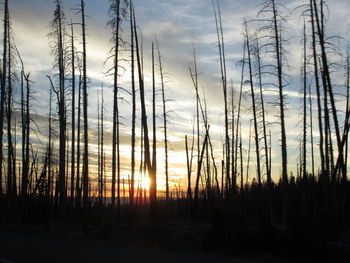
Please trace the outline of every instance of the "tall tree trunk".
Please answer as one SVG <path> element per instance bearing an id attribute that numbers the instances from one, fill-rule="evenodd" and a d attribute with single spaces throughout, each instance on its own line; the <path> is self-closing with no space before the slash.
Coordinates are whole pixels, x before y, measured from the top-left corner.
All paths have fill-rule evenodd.
<path id="1" fill-rule="evenodd" d="M 262 72 L 262 67 L 260 53 L 260 48 L 259 43 L 257 38 L 256 40 L 256 56 L 258 75 L 259 87 L 261 103 L 262 124 L 263 126 L 263 137 L 264 145 L 265 157 L 265 161 L 267 180 L 267 184 L 269 195 L 270 195 L 271 184 L 272 182 L 271 175 L 271 171 L 269 165 L 269 158 L 271 158 L 271 156 L 269 156 L 269 152 L 267 140 L 268 135 L 267 134 L 267 125 L 265 107 L 264 97 L 263 93 Z"/>
<path id="2" fill-rule="evenodd" d="M 240 187 L 241 189 L 240 188 L 241 195 L 244 191 L 244 182 L 243 165 L 243 152 L 242 139 L 242 135 L 240 130 L 240 139 L 239 143 L 240 151 L 240 161 L 241 165 L 240 163 L 241 168 L 240 175 Z"/>
<path id="3" fill-rule="evenodd" d="M 250 42 L 248 32 L 247 24 L 245 21 L 245 31 L 246 37 L 247 51 L 248 57 L 249 75 L 250 87 L 252 102 L 254 128 L 255 148 L 257 165 L 257 169 L 258 183 L 260 189 L 262 186 L 261 178 L 260 157 L 259 137 L 258 126 L 257 114 L 256 105 L 255 90 L 253 80 L 252 64 L 251 57 Z"/>
<path id="4" fill-rule="evenodd" d="M 238 141 L 239 128 L 241 124 L 241 109 L 243 92 L 244 78 L 245 65 L 246 53 L 246 40 L 244 39 L 243 49 L 242 64 L 241 72 L 240 87 L 239 97 L 238 104 L 237 114 L 236 125 L 235 130 L 236 128 L 235 136 L 236 134 L 235 141 L 235 155 L 234 153 L 235 159 L 235 173 L 233 177 L 234 179 L 233 184 L 233 188 L 234 190 L 237 186 L 237 182 L 238 166 L 238 155 L 239 139 Z"/>
<path id="5" fill-rule="evenodd" d="M 102 156 L 101 149 L 101 138 L 100 131 L 101 133 L 100 116 L 100 101 L 99 92 L 97 92 L 97 116 L 98 114 L 97 120 L 98 124 L 97 125 L 97 146 L 98 150 L 97 157 L 97 163 L 98 183 L 97 191 L 98 195 L 98 202 L 101 207 L 102 204 L 102 180 L 102 176 L 101 169 L 102 171 L 101 154 Z"/>
<path id="6" fill-rule="evenodd" d="M 48 147 L 48 169 L 47 167 L 48 175 L 48 184 L 47 195 L 49 198 L 50 203 L 52 201 L 51 199 L 53 186 L 52 171 L 52 98 L 52 87 L 50 87 L 50 92 L 49 111 L 49 121 Z"/>
<path id="7" fill-rule="evenodd" d="M 321 66 L 320 70 L 321 72 L 322 81 L 324 89 L 324 96 L 323 100 L 324 106 L 324 117 L 323 115 L 324 121 L 325 149 L 325 175 L 326 175 L 328 179 L 331 175 L 330 164 L 329 139 L 330 138 L 329 133 L 330 129 L 329 108 L 327 87 L 327 83 L 324 71 L 323 70 L 323 63 L 322 65 L 320 60 L 319 63 Z"/>
<path id="8" fill-rule="evenodd" d="M 194 70 L 193 74 L 190 67 L 190 72 L 196 94 L 196 127 L 197 135 L 196 133 L 197 141 L 197 178 L 199 178 L 201 173 L 201 170 L 199 169 L 200 165 L 200 141 L 201 143 L 200 136 L 200 116 L 199 112 L 200 108 L 200 101 L 198 83 L 198 74 L 197 67 L 196 52 L 194 44 L 193 45 L 193 56 L 194 62 L 193 60 L 194 66 Z"/>
<path id="9" fill-rule="evenodd" d="M 222 24 L 221 12 L 218 0 L 216 2 L 216 7 L 215 7 L 214 0 L 212 1 L 214 14 L 215 19 L 218 42 L 220 61 L 221 75 L 222 83 L 224 98 L 225 122 L 225 158 L 226 170 L 225 168 L 226 174 L 226 194 L 228 195 L 229 191 L 231 191 L 230 165 L 230 144 L 229 133 L 228 114 L 228 110 L 227 87 L 227 78 L 226 67 L 225 48 L 223 31 Z"/>
<path id="10" fill-rule="evenodd" d="M 130 201 L 130 205 L 132 210 L 134 207 L 134 198 L 135 172 L 135 158 L 136 130 L 135 132 L 136 124 L 136 99 L 135 78 L 135 49 L 134 45 L 133 20 L 133 12 L 132 3 L 130 3 L 130 22 L 131 44 L 131 69 L 132 101 L 132 124 L 131 145 L 131 182 Z"/>
<path id="11" fill-rule="evenodd" d="M 235 165 L 235 159 L 237 158 L 235 155 L 235 143 L 236 145 L 235 138 L 235 114 L 234 95 L 235 97 L 234 91 L 234 87 L 232 82 L 231 85 L 231 169 L 232 183 L 231 181 L 232 187 L 232 191 L 235 192 L 236 190 L 236 180 L 237 180 L 235 172 L 236 168 Z"/>
<path id="12" fill-rule="evenodd" d="M 143 76 L 143 72 L 141 54 L 139 46 L 137 30 L 135 15 L 135 10 L 133 10 L 134 31 L 135 41 L 135 45 L 137 58 L 138 72 L 140 91 L 141 112 L 142 128 L 143 132 L 144 154 L 144 169 L 147 170 L 151 180 L 152 176 L 153 178 L 152 172 L 153 172 L 151 163 L 150 148 L 148 132 L 147 116 L 145 98 L 144 81 Z M 151 217 L 156 217 L 157 210 L 156 203 L 157 202 L 156 197 L 156 193 L 150 193 L 150 199 Z M 151 182 L 152 184 L 152 179 Z"/>
<path id="13" fill-rule="evenodd" d="M 13 173 L 14 175 L 13 166 L 13 153 L 12 130 L 12 98 L 13 94 L 12 79 L 12 59 L 11 52 L 12 48 L 11 41 L 10 27 L 10 23 L 9 20 L 7 24 L 8 42 L 8 47 L 7 45 L 8 51 L 8 64 L 7 71 L 8 69 L 7 80 L 7 137 L 8 149 L 8 153 L 7 160 L 8 158 L 7 173 L 8 186 L 7 188 L 8 194 L 11 198 L 15 193 L 14 192 L 14 188 Z"/>
<path id="14" fill-rule="evenodd" d="M 187 166 L 187 177 L 188 181 L 187 194 L 187 199 L 190 204 L 191 204 L 192 200 L 192 188 L 191 184 L 192 166 L 193 155 L 194 137 L 192 140 L 191 155 L 189 155 L 188 140 L 188 138 L 186 134 L 185 137 L 186 154 Z"/>
<path id="15" fill-rule="evenodd" d="M 3 170 L 4 170 L 3 163 L 4 165 L 3 158 L 3 142 L 4 120 L 5 110 L 6 88 L 7 70 L 8 52 L 8 25 L 9 21 L 8 6 L 8 0 L 5 0 L 4 9 L 4 29 L 3 46 L 2 69 L 1 88 L 0 111 L 0 196 L 3 192 L 2 188 Z"/>
<path id="16" fill-rule="evenodd" d="M 57 188 L 59 196 L 59 205 L 62 218 L 66 217 L 65 216 L 66 198 L 66 190 L 65 175 L 66 164 L 65 166 L 66 158 L 66 113 L 65 90 L 65 72 L 64 39 L 64 35 L 63 20 L 64 16 L 60 0 L 56 0 L 56 8 L 53 21 L 55 25 L 54 33 L 58 35 L 54 36 L 57 38 L 57 54 L 59 77 L 59 89 L 56 93 L 58 98 L 59 128 L 59 165 L 58 186 Z M 54 87 L 52 83 L 52 87 Z"/>
<path id="17" fill-rule="evenodd" d="M 152 41 L 152 104 L 153 114 L 152 118 L 153 124 L 153 136 L 152 157 L 152 175 L 150 178 L 150 194 L 152 195 L 151 199 L 156 199 L 157 193 L 157 143 L 156 128 L 157 130 L 156 123 L 156 94 L 155 73 L 155 65 L 154 48 L 154 44 Z"/>
<path id="18" fill-rule="evenodd" d="M 22 172 L 21 174 L 22 178 L 20 188 L 20 194 L 23 196 L 27 194 L 28 178 L 28 171 L 26 163 L 26 154 L 25 156 L 26 150 L 25 152 L 26 144 L 26 126 L 25 105 L 25 93 L 24 88 L 25 90 L 24 83 L 25 74 L 24 71 L 24 64 L 19 52 L 17 48 L 16 47 L 17 55 L 20 59 L 21 65 L 21 125 L 21 136 L 22 144 L 21 148 Z"/>
<path id="19" fill-rule="evenodd" d="M 76 168 L 77 166 L 76 195 L 76 206 L 80 208 L 81 202 L 81 187 L 80 170 L 81 164 L 80 166 L 81 156 L 81 146 L 80 148 L 81 140 L 81 104 L 82 76 L 80 71 L 78 93 L 78 111 L 77 122 L 78 120 L 77 127 L 77 163 Z"/>
<path id="20" fill-rule="evenodd" d="M 102 84 L 101 96 L 102 96 L 101 100 L 100 117 L 100 159 L 101 171 L 100 169 L 101 177 L 101 186 L 100 190 L 101 194 L 101 201 L 103 201 L 105 185 L 105 166 L 104 155 L 105 157 L 104 148 L 104 88 Z"/>
<path id="21" fill-rule="evenodd" d="M 84 0 L 81 0 L 82 30 L 82 34 L 83 54 L 82 52 L 83 60 L 83 98 L 83 108 L 84 130 L 84 144 L 83 167 L 83 205 L 86 209 L 88 205 L 89 191 L 89 169 L 88 136 L 88 115 L 87 108 L 88 104 L 87 83 L 87 76 L 86 53 L 86 37 L 85 14 L 85 4 Z"/>
<path id="22" fill-rule="evenodd" d="M 209 127 L 210 129 L 209 125 L 207 130 L 206 128 L 206 133 L 205 138 L 203 142 L 202 148 L 201 150 L 199 162 L 199 166 L 198 169 L 201 170 L 202 165 L 203 161 L 204 153 L 206 146 L 206 144 L 208 143 L 209 131 Z M 195 205 L 194 209 L 196 210 L 197 206 L 198 208 L 199 194 L 199 184 L 201 177 L 197 175 L 195 187 L 194 200 L 194 205 Z"/>
<path id="23" fill-rule="evenodd" d="M 249 135 L 248 152 L 246 167 L 246 185 L 248 186 L 249 177 L 250 167 L 250 161 L 251 145 L 251 141 L 252 125 L 252 121 L 250 121 Z"/>
<path id="24" fill-rule="evenodd" d="M 120 1 L 116 0 L 111 2 L 112 18 L 112 23 L 114 51 L 114 73 L 113 96 L 113 120 L 112 143 L 112 207 L 115 207 L 116 187 L 116 179 L 117 181 L 117 200 L 118 212 L 120 208 L 120 163 L 119 140 L 119 115 L 118 94 L 119 90 L 118 83 L 119 55 L 120 35 L 120 26 L 121 20 Z"/>
<path id="25" fill-rule="evenodd" d="M 165 166 L 166 186 L 166 197 L 167 203 L 169 200 L 169 178 L 168 151 L 168 140 L 167 119 L 166 102 L 165 89 L 165 85 L 163 67 L 160 50 L 158 40 L 157 42 L 158 58 L 160 75 L 161 81 L 162 101 L 163 115 L 164 136 L 164 141 L 165 161 Z"/>
<path id="26" fill-rule="evenodd" d="M 311 85 L 309 85 L 309 106 L 310 124 L 310 136 L 311 152 L 311 156 L 312 174 L 313 178 L 315 175 L 315 166 L 314 149 L 314 145 L 313 128 L 313 111 L 312 106 L 313 108 L 311 93 Z"/>
<path id="27" fill-rule="evenodd" d="M 280 118 L 281 134 L 281 141 L 282 163 L 282 179 L 285 184 L 288 183 L 287 158 L 287 143 L 286 139 L 285 118 L 285 108 L 284 97 L 283 86 L 284 88 L 283 79 L 283 67 L 281 47 L 281 39 L 279 27 L 277 19 L 278 14 L 275 2 L 275 0 L 270 0 L 272 1 L 273 23 L 274 37 L 275 45 L 275 49 L 277 68 L 278 85 L 279 95 Z"/>
<path id="28" fill-rule="evenodd" d="M 25 76 L 26 86 L 26 115 L 25 124 L 26 130 L 25 135 L 26 137 L 25 142 L 26 140 L 25 158 L 25 162 L 22 164 L 26 166 L 25 169 L 26 175 L 28 175 L 30 159 L 30 152 L 29 154 L 30 148 L 30 86 L 29 82 L 30 82 L 29 78 L 30 74 L 28 74 Z M 26 190 L 23 194 L 27 194 Z"/>
<path id="29" fill-rule="evenodd" d="M 309 6 L 311 19 L 312 33 L 312 44 L 313 58 L 314 74 L 316 89 L 317 100 L 318 114 L 318 120 L 319 136 L 320 138 L 319 143 L 319 147 L 321 162 L 321 170 L 325 172 L 325 166 L 324 145 L 324 140 L 323 136 L 324 136 L 323 130 L 322 115 L 321 94 L 320 87 L 319 73 L 317 57 L 316 38 L 315 20 L 314 15 L 314 9 L 313 0 L 310 0 L 310 8 Z"/>
<path id="30" fill-rule="evenodd" d="M 72 203 L 74 198 L 75 180 L 75 129 L 75 89 L 76 85 L 75 76 L 75 50 L 74 37 L 73 22 L 71 22 L 71 55 L 72 85 L 72 122 L 71 149 L 71 177 L 70 196 Z"/>
<path id="31" fill-rule="evenodd" d="M 340 170 L 343 175 L 346 173 L 344 164 L 343 147 L 338 120 L 336 104 L 333 91 L 333 87 L 331 81 L 330 73 L 327 55 L 326 50 L 326 46 L 324 32 L 324 18 L 323 11 L 324 1 L 322 0 L 320 1 L 321 12 L 320 17 L 316 4 L 316 0 L 313 0 L 317 28 L 319 39 L 319 43 L 321 50 L 322 74 L 325 79 L 324 87 L 325 89 L 325 93 L 328 93 L 331 106 L 334 125 L 337 142 L 338 150 L 338 161 Z M 337 173 L 337 169 L 335 169 L 335 173 Z"/>
<path id="32" fill-rule="evenodd" d="M 304 20 L 303 37 L 303 126 L 302 157 L 302 174 L 303 180 L 306 180 L 307 176 L 307 123 L 307 52 L 306 47 L 307 49 L 306 28 L 305 22 Z"/>

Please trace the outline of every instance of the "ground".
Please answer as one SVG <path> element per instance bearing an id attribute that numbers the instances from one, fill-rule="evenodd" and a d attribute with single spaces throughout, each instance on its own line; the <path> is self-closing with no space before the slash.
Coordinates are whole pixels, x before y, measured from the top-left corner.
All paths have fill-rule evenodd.
<path id="1" fill-rule="evenodd" d="M 58 237 L 39 236 L 32 234 L 4 233 L 0 233 L 0 262 L 9 263 L 34 262 L 38 263 L 43 262 L 63 262 L 67 263 L 72 262 L 82 262 L 86 263 L 91 262 L 102 262 L 153 263 L 164 262 L 168 263 L 197 262 L 205 263 L 209 262 L 222 263 L 253 263 L 272 262 L 270 261 L 238 258 L 215 255 L 201 254 L 180 252 L 154 248 L 147 248 L 124 246 L 108 241 L 94 241 L 74 239 L 69 239 Z"/>

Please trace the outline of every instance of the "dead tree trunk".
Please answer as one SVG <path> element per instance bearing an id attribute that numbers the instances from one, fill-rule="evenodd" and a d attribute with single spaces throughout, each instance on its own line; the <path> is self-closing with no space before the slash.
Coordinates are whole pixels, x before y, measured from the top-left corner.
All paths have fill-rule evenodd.
<path id="1" fill-rule="evenodd" d="M 47 172 L 48 184 L 47 195 L 49 198 L 50 203 L 51 203 L 52 191 L 53 187 L 52 170 L 52 87 L 50 87 L 50 92 L 49 111 L 49 125 L 48 130 L 49 128 L 48 135 L 48 163 Z"/>
<path id="2" fill-rule="evenodd" d="M 83 167 L 83 206 L 87 209 L 89 198 L 89 164 L 88 141 L 88 115 L 87 108 L 88 104 L 87 83 L 87 76 L 86 53 L 86 36 L 85 13 L 85 4 L 84 0 L 81 0 L 81 4 L 82 34 L 83 54 L 82 52 L 83 60 L 83 77 L 82 75 L 83 81 L 83 108 L 84 130 L 84 144 Z"/>
<path id="3" fill-rule="evenodd" d="M 134 28 L 133 21 L 133 10 L 131 2 L 130 5 L 130 23 L 131 45 L 131 74 L 132 96 L 132 124 L 131 145 L 131 182 L 130 201 L 130 205 L 132 210 L 134 206 L 134 195 L 135 189 L 134 191 L 135 179 L 135 158 L 136 130 L 135 132 L 136 124 L 136 99 L 135 78 L 135 54 L 134 39 L 133 26 Z"/>
<path id="4" fill-rule="evenodd" d="M 270 196 L 271 182 L 272 184 L 271 174 L 271 170 L 269 166 L 269 158 L 271 158 L 271 156 L 269 156 L 269 152 L 267 140 L 268 135 L 267 134 L 267 125 L 265 107 L 265 102 L 263 93 L 262 72 L 262 66 L 260 54 L 260 48 L 258 39 L 256 39 L 256 54 L 257 70 L 258 76 L 259 86 L 261 105 L 262 122 L 263 128 L 264 152 L 265 150 L 265 161 L 267 180 L 267 185 L 269 194 Z"/>
<path id="5" fill-rule="evenodd" d="M 278 87 L 279 93 L 279 99 L 280 115 L 281 137 L 281 141 L 282 163 L 282 179 L 285 184 L 288 183 L 288 179 L 287 162 L 288 164 L 287 155 L 287 143 L 286 139 L 285 118 L 285 101 L 284 103 L 285 98 L 283 90 L 284 89 L 283 78 L 283 67 L 281 47 L 281 39 L 277 16 L 278 15 L 277 10 L 275 3 L 275 0 L 272 0 L 273 22 L 274 37 L 275 45 L 274 43 L 275 49 L 275 54 L 277 66 Z"/>
<path id="6" fill-rule="evenodd" d="M 26 105 L 25 100 L 24 81 L 25 77 L 24 68 L 24 64 L 19 52 L 17 48 L 15 46 L 17 53 L 17 55 L 20 60 L 21 64 L 21 125 L 22 146 L 21 148 L 22 168 L 20 190 L 20 194 L 23 196 L 27 194 L 28 180 L 28 171 L 29 167 L 26 163 L 26 118 L 25 109 Z"/>
<path id="7" fill-rule="evenodd" d="M 118 81 L 119 59 L 120 45 L 120 36 L 122 17 L 122 2 L 126 2 L 128 1 L 114 0 L 110 1 L 110 6 L 109 10 L 111 17 L 110 21 L 108 23 L 112 30 L 112 41 L 114 46 L 113 49 L 113 76 L 114 80 L 113 87 L 113 119 L 112 142 L 112 203 L 112 207 L 115 207 L 116 188 L 115 184 L 117 179 L 117 200 L 118 212 L 120 208 L 120 148 L 119 144 L 120 139 L 119 122 L 119 100 L 118 96 L 119 92 Z"/>
<path id="8" fill-rule="evenodd" d="M 75 77 L 75 52 L 74 35 L 73 24 L 71 21 L 71 59 L 72 89 L 72 123 L 71 148 L 71 175 L 70 196 L 72 203 L 74 198 L 75 180 L 75 91 L 76 84 Z"/>
<path id="9" fill-rule="evenodd" d="M 193 60 L 194 66 L 194 71 L 193 73 L 191 68 L 189 68 L 193 84 L 195 89 L 196 95 L 196 127 L 197 135 L 196 133 L 197 141 L 197 178 L 199 178 L 201 173 L 199 162 L 200 162 L 200 113 L 199 115 L 200 107 L 200 101 L 198 85 L 198 74 L 197 67 L 196 52 L 194 44 L 193 45 L 193 56 L 194 62 Z"/>
<path id="10" fill-rule="evenodd" d="M 316 89 L 317 100 L 318 114 L 318 120 L 319 136 L 320 138 L 319 143 L 319 147 L 321 162 L 321 172 L 325 171 L 325 166 L 324 145 L 324 140 L 323 136 L 324 136 L 323 132 L 322 113 L 321 95 L 320 86 L 319 73 L 317 57 L 316 38 L 315 20 L 314 15 L 314 9 L 313 0 L 310 0 L 310 14 L 311 18 L 312 34 L 312 43 L 314 74 Z"/>
<path id="11" fill-rule="evenodd" d="M 259 137 L 258 128 L 257 112 L 256 107 L 255 89 L 253 81 L 252 63 L 251 58 L 250 41 L 248 33 L 247 23 L 245 21 L 245 31 L 246 37 L 247 51 L 248 57 L 249 75 L 250 87 L 252 102 L 253 116 L 254 128 L 255 148 L 256 153 L 257 169 L 258 183 L 260 189 L 262 186 L 261 178 L 260 157 Z"/>
<path id="12" fill-rule="evenodd" d="M 30 159 L 30 151 L 29 153 L 30 147 L 30 139 L 29 141 L 30 135 L 30 83 L 29 77 L 30 75 L 29 73 L 25 76 L 26 86 L 26 105 L 25 124 L 26 130 L 25 134 L 26 138 L 25 140 L 26 144 L 25 151 L 25 162 L 23 162 L 23 165 L 25 166 L 25 170 L 27 176 L 28 175 Z M 23 192 L 26 196 L 27 192 L 27 189 L 25 189 L 25 192 Z"/>
<path id="13" fill-rule="evenodd" d="M 101 93 L 102 98 L 101 99 L 100 118 L 100 162 L 101 168 L 100 173 L 101 173 L 100 177 L 101 183 L 100 189 L 101 195 L 101 203 L 102 203 L 104 195 L 105 183 L 105 160 L 104 155 L 105 157 L 104 148 L 104 89 L 102 84 L 102 89 Z"/>
<path id="14" fill-rule="evenodd" d="M 101 207 L 102 204 L 102 176 L 101 171 L 102 167 L 101 158 L 101 146 L 100 142 L 101 138 L 100 133 L 101 129 L 100 124 L 100 101 L 99 92 L 97 92 L 97 123 L 98 121 L 97 128 L 97 146 L 98 150 L 97 157 L 97 163 L 98 183 L 97 191 L 98 195 L 98 202 Z"/>
<path id="15" fill-rule="evenodd" d="M 168 140 L 167 119 L 167 115 L 166 104 L 167 100 L 165 94 L 165 85 L 163 67 L 160 50 L 158 40 L 157 42 L 158 58 L 160 75 L 161 81 L 162 101 L 163 114 L 164 136 L 164 141 L 165 161 L 165 166 L 166 186 L 166 197 L 167 203 L 169 200 L 169 178 L 168 151 Z"/>
<path id="16" fill-rule="evenodd" d="M 307 176 L 307 166 L 306 168 L 307 162 L 307 52 L 306 47 L 307 49 L 306 28 L 305 23 L 304 21 L 303 42 L 303 126 L 302 157 L 302 174 L 303 180 L 306 180 Z"/>
<path id="17" fill-rule="evenodd" d="M 8 36 L 7 39 L 8 43 L 7 47 L 8 51 L 7 82 L 7 113 L 6 111 L 7 119 L 7 133 L 8 153 L 7 160 L 8 158 L 7 165 L 7 192 L 10 197 L 15 196 L 13 175 L 15 171 L 13 171 L 13 159 L 14 153 L 12 137 L 12 99 L 13 95 L 12 76 L 12 48 L 11 41 L 10 26 L 8 10 L 8 5 L 6 1 L 7 7 L 7 20 L 8 18 L 7 27 L 7 32 Z"/>
<path id="18" fill-rule="evenodd" d="M 81 164 L 80 166 L 81 156 L 81 107 L 81 95 L 82 83 L 81 78 L 82 80 L 81 71 L 80 74 L 79 78 L 78 95 L 78 111 L 77 122 L 78 120 L 77 127 L 77 161 L 76 168 L 77 166 L 76 191 L 76 206 L 79 208 L 81 205 L 81 181 L 80 170 Z"/>
<path id="19" fill-rule="evenodd" d="M 230 165 L 230 144 L 229 133 L 228 114 L 228 110 L 227 87 L 227 77 L 226 68 L 225 47 L 224 38 L 222 24 L 221 13 L 219 4 L 218 0 L 215 8 L 214 0 L 212 2 L 216 25 L 217 34 L 219 51 L 220 61 L 221 75 L 222 83 L 224 98 L 225 122 L 225 154 L 226 154 L 225 158 L 226 170 L 225 168 L 226 176 L 226 194 L 228 195 L 229 191 L 231 191 Z"/>
<path id="20" fill-rule="evenodd" d="M 150 193 L 156 196 L 151 197 L 156 199 L 157 191 L 157 143 L 156 128 L 157 130 L 156 121 L 156 94 L 155 73 L 155 67 L 154 48 L 154 44 L 152 41 L 152 95 L 153 93 L 152 99 L 153 119 L 152 117 L 153 123 L 153 130 L 152 128 L 153 133 L 153 137 L 152 156 L 152 176 L 150 182 Z"/>
<path id="21" fill-rule="evenodd" d="M 141 112 L 142 128 L 143 132 L 144 154 L 144 168 L 148 171 L 151 181 L 151 185 L 154 178 L 152 172 L 153 172 L 151 163 L 150 148 L 148 132 L 147 116 L 145 100 L 144 80 L 143 77 L 143 70 L 141 62 L 141 54 L 139 46 L 137 30 L 136 23 L 135 15 L 135 11 L 133 9 L 134 32 L 135 40 L 135 44 L 137 59 L 138 70 L 139 84 L 140 92 Z M 150 192 L 150 201 L 151 217 L 156 218 L 157 208 L 156 203 L 157 201 L 155 192 Z"/>
<path id="22" fill-rule="evenodd" d="M 309 106 L 310 124 L 310 135 L 311 153 L 311 157 L 312 173 L 313 179 L 315 175 L 315 166 L 314 149 L 314 145 L 313 128 L 313 111 L 312 106 L 313 108 L 311 93 L 311 85 L 309 85 Z"/>
<path id="23" fill-rule="evenodd" d="M 5 110 L 6 88 L 7 71 L 8 51 L 8 25 L 9 21 L 8 6 L 8 0 L 5 0 L 4 11 L 4 27 L 3 46 L 2 69 L 1 88 L 0 111 L 0 196 L 3 192 L 2 187 L 3 171 L 4 169 L 3 164 L 3 140 L 4 122 Z"/>
<path id="24" fill-rule="evenodd" d="M 250 121 L 249 135 L 248 152 L 246 167 L 246 184 L 248 188 L 249 177 L 250 165 L 250 161 L 251 145 L 251 135 L 252 131 L 251 133 L 252 127 L 252 121 Z"/>
<path id="25" fill-rule="evenodd" d="M 338 158 L 337 163 L 339 163 L 339 166 L 337 165 L 343 176 L 346 174 L 344 163 L 343 147 L 341 137 L 338 119 L 337 112 L 336 104 L 333 91 L 333 87 L 331 79 L 328 60 L 326 50 L 326 42 L 324 34 L 324 18 L 323 11 L 324 1 L 322 0 L 320 4 L 321 12 L 320 16 L 317 7 L 316 0 L 313 0 L 315 16 L 316 20 L 315 20 L 317 28 L 317 32 L 319 39 L 319 43 L 321 50 L 322 74 L 325 80 L 324 84 L 325 92 L 325 96 L 328 92 L 331 106 L 334 126 L 336 135 L 338 150 Z M 337 169 L 335 169 L 334 173 L 337 173 Z M 335 175 L 332 176 L 335 177 Z"/>
<path id="26" fill-rule="evenodd" d="M 235 159 L 235 170 L 233 178 L 234 178 L 233 184 L 233 188 L 234 190 L 237 186 L 238 163 L 238 154 L 239 140 L 238 136 L 239 132 L 239 128 L 241 124 L 241 113 L 242 97 L 243 93 L 244 77 L 246 53 L 246 41 L 244 40 L 243 48 L 242 65 L 241 71 L 240 88 L 237 113 L 236 125 L 235 130 L 236 128 L 235 136 L 236 134 L 235 141 L 235 155 L 234 153 Z"/>
<path id="27" fill-rule="evenodd" d="M 59 88 L 56 90 L 50 78 L 51 85 L 57 96 L 58 102 L 59 128 L 59 171 L 58 178 L 57 195 L 59 195 L 59 204 L 61 215 L 64 219 L 65 215 L 66 199 L 66 185 L 65 181 L 66 157 L 66 112 L 65 89 L 65 62 L 64 25 L 63 26 L 64 15 L 60 0 L 56 0 L 56 8 L 54 12 L 54 18 L 50 25 L 52 29 L 52 33 L 54 45 L 54 49 L 53 52 L 55 56 L 55 63 L 58 67 L 59 79 Z"/>
<path id="28" fill-rule="evenodd" d="M 191 154 L 190 156 L 189 152 L 188 143 L 188 138 L 186 134 L 185 139 L 186 152 L 187 168 L 187 177 L 188 181 L 187 194 L 187 199 L 190 204 L 192 203 L 192 189 L 191 182 L 192 168 L 193 152 L 194 142 L 194 138 L 192 139 Z"/>
<path id="29" fill-rule="evenodd" d="M 206 146 L 207 142 L 208 144 L 209 128 L 210 128 L 209 125 L 207 130 L 206 128 L 206 132 L 205 139 L 204 139 L 201 151 L 199 161 L 199 165 L 198 169 L 201 170 L 202 165 L 203 161 L 204 153 Z M 199 189 L 200 175 L 199 177 L 197 173 L 196 183 L 195 186 L 194 201 L 194 205 L 195 205 L 194 209 L 196 210 L 197 206 L 198 208 L 199 194 Z"/>

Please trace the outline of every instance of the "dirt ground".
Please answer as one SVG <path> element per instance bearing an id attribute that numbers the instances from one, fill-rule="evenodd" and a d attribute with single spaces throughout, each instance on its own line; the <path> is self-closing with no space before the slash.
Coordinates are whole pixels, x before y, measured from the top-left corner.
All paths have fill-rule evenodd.
<path id="1" fill-rule="evenodd" d="M 40 236 L 29 234 L 5 233 L 0 233 L 0 263 L 10 263 L 33 262 L 37 263 L 44 262 L 85 262 L 83 263 L 92 262 L 96 263 L 99 262 L 156 263 L 160 262 L 165 263 L 199 262 L 204 263 L 260 263 L 269 261 L 254 260 L 213 255 L 186 253 L 166 250 L 162 250 L 154 248 L 146 248 L 122 246 L 111 242 L 95 241 L 59 238 Z"/>

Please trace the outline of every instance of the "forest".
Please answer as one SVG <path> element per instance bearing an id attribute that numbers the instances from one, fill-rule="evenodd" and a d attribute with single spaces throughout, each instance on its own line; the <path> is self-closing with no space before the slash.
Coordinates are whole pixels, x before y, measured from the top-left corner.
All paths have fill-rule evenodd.
<path id="1" fill-rule="evenodd" d="M 212 17 L 206 17 L 215 28 L 209 41 L 215 50 L 215 59 L 210 60 L 217 72 L 201 72 L 201 52 L 194 40 L 187 45 L 193 59 L 183 65 L 192 86 L 187 92 L 191 98 L 190 117 L 180 139 L 174 139 L 176 127 L 180 123 L 172 109 L 174 102 L 171 89 L 175 78 L 162 52 L 163 44 L 156 36 L 144 37 L 138 18 L 139 7 L 130 0 L 107 0 L 109 8 L 105 13 L 110 40 L 110 48 L 102 62 L 105 80 L 93 89 L 89 72 L 89 29 L 93 14 L 85 12 L 90 1 L 76 0 L 76 5 L 65 6 L 61 0 L 52 0 L 51 21 L 47 21 L 47 44 L 50 49 L 51 68 L 45 76 L 47 97 L 36 91 L 35 77 L 26 68 L 30 68 L 16 44 L 16 31 L 12 28 L 11 0 L 4 0 L 1 9 L 3 21 L 2 31 L 0 76 L 0 229 L 18 231 L 32 229 L 55 235 L 74 233 L 81 238 L 112 238 L 133 244 L 139 239 L 146 244 L 161 243 L 167 248 L 183 249 L 190 247 L 231 254 L 265 252 L 289 259 L 339 260 L 350 255 L 350 184 L 348 178 L 348 137 L 350 125 L 350 43 L 346 36 L 328 35 L 327 21 L 333 10 L 332 0 L 303 0 L 291 11 L 282 0 L 258 0 L 254 16 L 235 21 L 241 28 L 240 58 L 230 54 L 232 45 L 226 39 L 228 27 L 222 15 L 232 11 L 222 9 L 223 0 L 207 0 Z M 290 33 L 291 13 L 302 25 L 301 31 Z M 208 74 L 217 74 L 215 83 L 209 84 L 211 92 L 202 87 Z M 211 104 L 212 93 L 219 94 L 220 113 Z M 41 100 L 48 100 L 48 108 L 36 110 Z M 290 121 L 297 123 L 293 130 L 297 135 L 291 140 Z M 291 46 L 292 38 L 298 38 L 299 45 Z M 288 114 L 292 110 L 298 113 L 295 120 Z M 180 84 L 175 89 L 186 89 Z M 234 63 L 235 73 L 230 69 Z"/>

